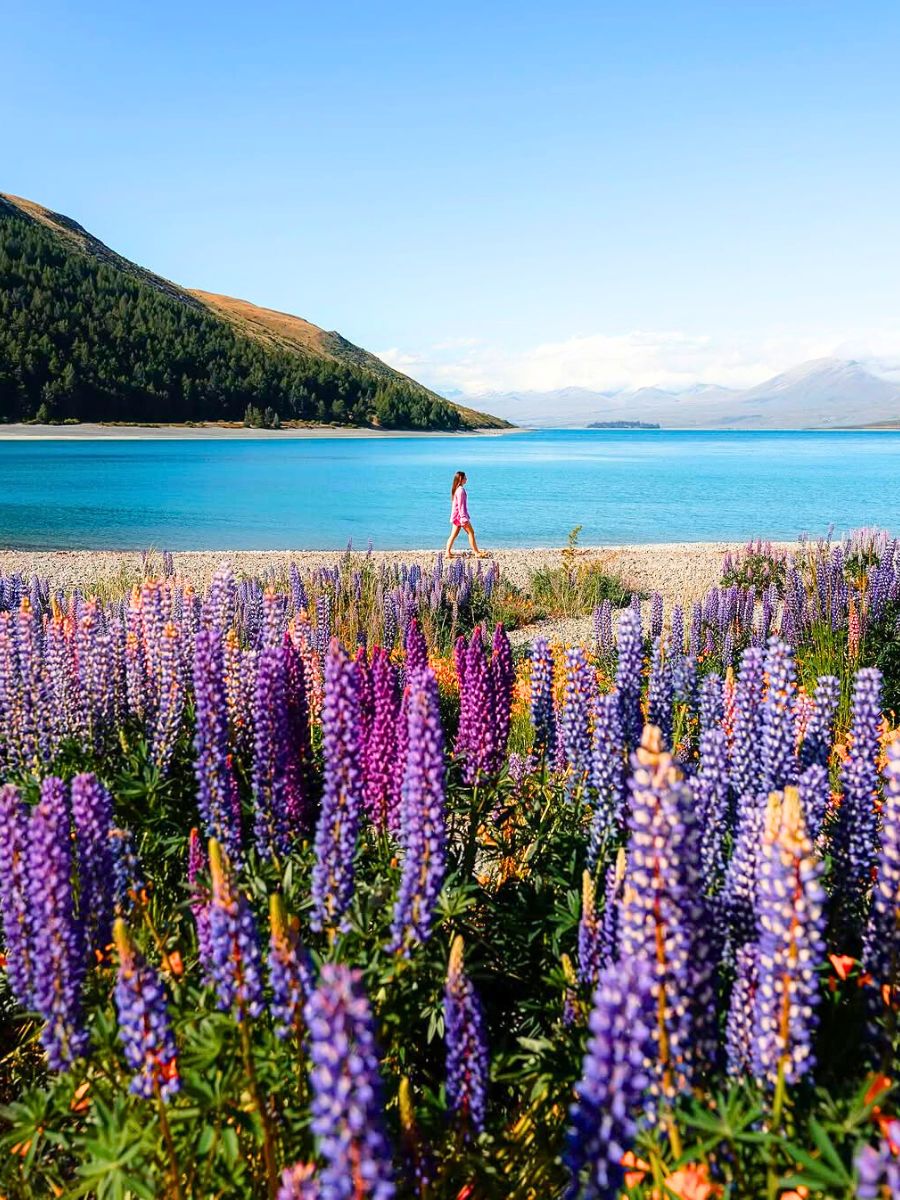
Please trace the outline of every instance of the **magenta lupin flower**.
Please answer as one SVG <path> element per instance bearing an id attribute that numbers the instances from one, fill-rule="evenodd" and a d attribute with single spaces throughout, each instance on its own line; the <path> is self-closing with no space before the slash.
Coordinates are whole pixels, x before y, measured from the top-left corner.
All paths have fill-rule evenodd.
<path id="1" fill-rule="evenodd" d="M 190 896 L 190 905 L 195 924 L 198 946 L 199 959 L 204 975 L 210 979 L 212 974 L 212 950 L 210 938 L 209 908 L 210 904 L 210 890 L 201 877 L 208 873 L 209 867 L 207 856 L 197 827 L 191 829 L 189 840 L 187 877 Z"/>
<path id="2" fill-rule="evenodd" d="M 397 754 L 397 727 L 400 715 L 400 701 L 396 673 L 385 650 L 376 647 L 371 664 L 372 690 L 372 715 L 368 739 L 364 754 L 364 802 L 370 821 L 380 830 L 387 826 L 392 794 L 392 780 Z"/>
<path id="3" fill-rule="evenodd" d="M 322 737 L 325 763 L 321 808 L 315 836 L 316 861 L 313 869 L 311 890 L 313 899 L 312 928 L 334 930 L 339 926 L 352 898 L 354 885 L 354 861 L 363 800 L 363 788 L 358 731 L 359 712 L 357 671 L 337 640 L 333 639 L 326 658 L 325 671 L 325 697 L 322 718 Z"/>

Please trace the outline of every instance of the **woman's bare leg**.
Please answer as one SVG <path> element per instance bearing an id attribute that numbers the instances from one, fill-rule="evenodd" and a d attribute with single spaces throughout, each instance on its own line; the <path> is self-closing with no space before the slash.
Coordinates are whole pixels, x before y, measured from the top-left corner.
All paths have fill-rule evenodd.
<path id="1" fill-rule="evenodd" d="M 481 557 L 483 552 L 478 547 L 474 529 L 470 523 L 467 523 L 463 528 L 465 529 L 472 550 L 475 555 Z"/>
<path id="2" fill-rule="evenodd" d="M 446 553 L 449 557 L 452 553 L 452 547 L 461 530 L 461 527 L 457 525 L 452 525 L 450 535 L 446 544 Z"/>

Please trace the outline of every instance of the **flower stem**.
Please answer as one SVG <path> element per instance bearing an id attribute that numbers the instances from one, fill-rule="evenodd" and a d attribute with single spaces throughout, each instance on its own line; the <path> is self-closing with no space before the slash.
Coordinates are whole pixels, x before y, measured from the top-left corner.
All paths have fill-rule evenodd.
<path id="1" fill-rule="evenodd" d="M 239 1022 L 242 1051 L 246 1075 L 254 1105 L 259 1115 L 263 1134 L 263 1155 L 265 1167 L 267 1189 L 269 1200 L 276 1200 L 278 1188 L 278 1175 L 274 1145 L 268 1110 L 262 1099 L 251 1048 L 249 1022 L 245 1015 L 241 1014 Z"/>

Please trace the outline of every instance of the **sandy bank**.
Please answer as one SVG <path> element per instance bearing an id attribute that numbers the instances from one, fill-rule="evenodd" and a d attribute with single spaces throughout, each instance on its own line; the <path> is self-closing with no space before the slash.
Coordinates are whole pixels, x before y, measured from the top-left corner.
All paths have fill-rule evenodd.
<path id="1" fill-rule="evenodd" d="M 739 543 L 709 542 L 701 543 L 672 543 L 585 549 L 582 557 L 600 560 L 607 569 L 623 578 L 630 589 L 645 594 L 660 591 L 667 609 L 677 603 L 689 603 L 719 581 L 724 553 L 738 548 Z M 57 586 L 64 588 L 139 581 L 142 573 L 141 554 L 133 552 L 85 551 L 49 551 L 31 552 L 4 550 L 0 552 L 0 573 L 20 572 L 50 577 Z M 228 562 L 239 575 L 259 576 L 271 571 L 284 578 L 292 561 L 302 569 L 334 564 L 340 556 L 336 551 L 198 551 L 174 553 L 175 570 L 198 586 L 206 585 L 221 562 Z M 532 570 L 561 563 L 559 549 L 537 548 L 498 550 L 493 555 L 509 582 L 527 590 Z M 540 634 L 571 644 L 589 640 L 592 634 L 590 617 L 570 619 L 552 619 L 513 632 L 513 640 L 520 643 Z M 417 562 L 425 566 L 432 565 L 436 550 L 373 551 L 374 562 Z"/>
<path id="2" fill-rule="evenodd" d="M 132 426 L 83 423 L 76 425 L 34 425 L 16 424 L 0 425 L 0 441 L 71 440 L 214 440 L 220 439 L 241 440 L 279 440 L 341 438 L 428 438 L 478 436 L 500 436 L 529 431 L 522 429 L 486 429 L 458 431 L 413 431 L 325 426 L 310 426 L 277 430 L 256 429 L 237 426 L 209 424 L 201 426 L 169 425 Z"/>

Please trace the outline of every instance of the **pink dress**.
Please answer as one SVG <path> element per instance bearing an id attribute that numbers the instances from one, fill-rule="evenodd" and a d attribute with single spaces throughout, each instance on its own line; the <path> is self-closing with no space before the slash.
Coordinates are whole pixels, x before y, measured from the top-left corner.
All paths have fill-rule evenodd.
<path id="1" fill-rule="evenodd" d="M 461 527 L 471 522 L 467 507 L 467 498 L 464 486 L 459 486 L 455 492 L 452 499 L 451 516 L 451 522 L 452 526 Z"/>

